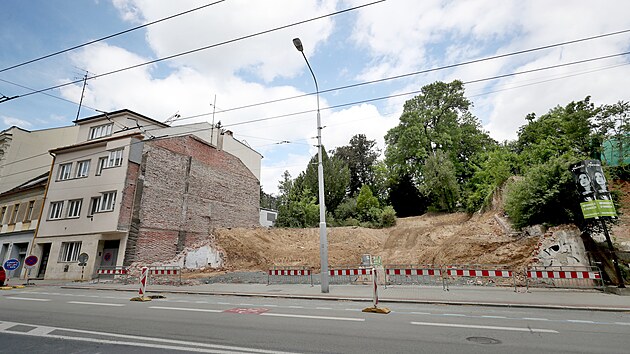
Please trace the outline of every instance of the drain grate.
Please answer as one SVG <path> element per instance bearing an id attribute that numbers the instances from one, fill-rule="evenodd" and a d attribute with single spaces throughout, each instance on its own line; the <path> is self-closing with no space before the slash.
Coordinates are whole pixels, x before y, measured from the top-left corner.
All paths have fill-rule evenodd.
<path id="1" fill-rule="evenodd" d="M 468 340 L 468 341 L 480 344 L 500 344 L 501 342 L 502 341 L 493 338 L 485 337 L 469 337 L 465 339 Z"/>

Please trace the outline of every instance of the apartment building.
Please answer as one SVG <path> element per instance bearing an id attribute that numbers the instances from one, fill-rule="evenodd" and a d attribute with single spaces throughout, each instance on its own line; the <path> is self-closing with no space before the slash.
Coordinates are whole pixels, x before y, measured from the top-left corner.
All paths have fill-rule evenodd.
<path id="1" fill-rule="evenodd" d="M 36 177 L 12 189 L 0 194 L 0 264 L 9 259 L 14 258 L 20 260 L 20 267 L 11 273 L 9 277 L 19 278 L 24 276 L 23 267 L 24 260 L 30 250 L 35 230 L 36 230 L 40 213 L 43 205 L 45 190 L 48 178 L 48 171 L 42 175 Z M 47 262 L 47 259 L 43 259 L 42 262 Z M 31 274 L 31 276 L 37 276 L 37 274 Z"/>
<path id="2" fill-rule="evenodd" d="M 49 171 L 52 159 L 48 151 L 54 148 L 75 143 L 77 140 L 77 135 L 79 130 L 79 126 L 74 126 L 46 129 L 31 131 L 14 126 L 0 132 L 0 194 L 18 186 Z"/>
<path id="3" fill-rule="evenodd" d="M 97 268 L 128 265 L 134 262 L 162 262 L 174 257 L 184 248 L 208 237 L 213 227 L 252 226 L 258 222 L 260 155 L 249 147 L 233 142 L 233 137 L 206 125 L 194 128 L 185 126 L 172 127 L 128 110 L 122 110 L 75 121 L 79 128 L 77 143 L 50 150 L 54 157 L 40 225 L 33 242 L 33 254 L 50 260 L 45 264 L 41 264 L 37 272 L 49 279 L 87 279 L 92 277 Z M 239 158 L 223 149 L 226 139 L 232 147 L 245 157 Z M 79 266 L 77 260 L 80 253 L 87 253 L 89 259 L 85 268 Z"/>

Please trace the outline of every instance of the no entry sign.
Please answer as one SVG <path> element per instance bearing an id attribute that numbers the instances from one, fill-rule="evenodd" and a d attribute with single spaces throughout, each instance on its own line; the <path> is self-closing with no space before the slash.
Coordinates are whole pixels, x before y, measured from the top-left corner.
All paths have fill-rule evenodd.
<path id="1" fill-rule="evenodd" d="M 38 261 L 38 257 L 34 255 L 30 255 L 25 259 L 24 263 L 27 268 L 30 268 L 36 265 Z"/>

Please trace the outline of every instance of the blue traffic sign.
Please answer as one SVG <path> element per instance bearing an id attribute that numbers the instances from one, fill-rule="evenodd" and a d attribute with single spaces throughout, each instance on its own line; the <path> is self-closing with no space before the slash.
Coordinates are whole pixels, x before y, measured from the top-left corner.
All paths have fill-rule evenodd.
<path id="1" fill-rule="evenodd" d="M 5 262 L 3 266 L 4 266 L 5 270 L 7 270 L 11 271 L 17 269 L 20 265 L 20 261 L 14 258 L 6 261 Z"/>

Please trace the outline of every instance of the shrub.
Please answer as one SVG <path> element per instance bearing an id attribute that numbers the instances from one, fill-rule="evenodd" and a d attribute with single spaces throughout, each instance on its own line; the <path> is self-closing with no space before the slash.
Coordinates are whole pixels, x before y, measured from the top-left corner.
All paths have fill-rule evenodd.
<path id="1" fill-rule="evenodd" d="M 386 206 L 382 211 L 380 215 L 379 221 L 379 225 L 382 227 L 390 227 L 395 225 L 396 223 L 396 214 L 394 208 L 391 206 Z"/>

